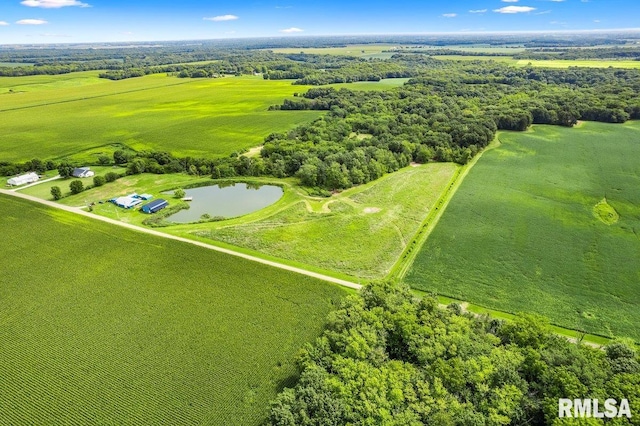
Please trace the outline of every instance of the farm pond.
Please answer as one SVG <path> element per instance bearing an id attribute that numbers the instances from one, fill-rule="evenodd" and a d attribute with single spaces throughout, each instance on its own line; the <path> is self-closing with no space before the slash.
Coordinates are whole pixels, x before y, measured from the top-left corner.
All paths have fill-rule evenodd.
<path id="1" fill-rule="evenodd" d="M 235 217 L 251 213 L 266 207 L 278 201 L 283 196 L 283 190 L 280 186 L 268 185 L 256 185 L 244 183 L 233 183 L 229 184 L 220 184 L 189 189 L 185 190 L 185 197 L 193 199 L 189 201 L 190 208 L 178 212 L 168 217 L 169 222 L 184 223 L 195 222 L 205 218 L 223 217 L 228 218 Z"/>

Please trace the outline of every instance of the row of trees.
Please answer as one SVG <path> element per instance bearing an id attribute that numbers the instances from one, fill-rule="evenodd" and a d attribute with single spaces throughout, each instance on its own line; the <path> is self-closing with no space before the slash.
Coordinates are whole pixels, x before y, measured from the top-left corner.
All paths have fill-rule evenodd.
<path id="1" fill-rule="evenodd" d="M 564 60 L 597 59 L 613 59 L 640 60 L 640 48 L 636 47 L 607 47 L 605 48 L 587 48 L 575 49 L 561 48 L 544 48 L 532 49 L 513 55 L 514 59 L 521 59 Z"/>
<path id="2" fill-rule="evenodd" d="M 632 416 L 607 420 L 610 425 L 639 425 L 640 418 L 640 360 L 632 344 L 619 342 L 607 346 L 604 351 L 573 343 L 550 333 L 546 319 L 524 314 L 509 323 L 463 313 L 457 304 L 442 310 L 435 298 L 416 299 L 407 287 L 385 283 L 365 287 L 359 295 L 349 296 L 338 310 L 330 314 L 325 332 L 313 345 L 306 345 L 297 359 L 301 374 L 296 388 L 284 390 L 272 404 L 269 424 L 281 426 L 330 425 L 432 425 L 436 426 L 517 425 L 535 426 L 569 424 L 594 425 L 603 424 L 601 419 L 583 419 L 574 423 L 563 423 L 558 417 L 558 399 L 563 398 L 575 399 L 598 398 L 603 406 L 605 398 L 628 399 Z"/>

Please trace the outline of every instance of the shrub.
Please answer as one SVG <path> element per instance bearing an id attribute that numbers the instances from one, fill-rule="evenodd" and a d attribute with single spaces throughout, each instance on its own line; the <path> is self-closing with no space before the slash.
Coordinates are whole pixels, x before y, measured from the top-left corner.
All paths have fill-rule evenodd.
<path id="1" fill-rule="evenodd" d="M 84 186 L 81 180 L 74 180 L 70 183 L 69 187 L 72 194 L 77 194 L 83 191 L 84 190 Z"/>
<path id="2" fill-rule="evenodd" d="M 117 173 L 113 172 L 107 172 L 104 177 L 106 182 L 112 182 L 116 181 L 119 177 L 119 176 Z"/>
<path id="3" fill-rule="evenodd" d="M 93 181 L 95 187 L 98 187 L 104 185 L 106 181 L 105 177 L 101 176 L 94 176 Z"/>

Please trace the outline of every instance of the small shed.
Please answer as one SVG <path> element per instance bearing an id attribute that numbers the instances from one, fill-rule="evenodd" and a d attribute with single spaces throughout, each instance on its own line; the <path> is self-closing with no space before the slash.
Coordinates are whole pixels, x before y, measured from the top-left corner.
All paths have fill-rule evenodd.
<path id="1" fill-rule="evenodd" d="M 92 177 L 95 173 L 91 171 L 89 167 L 81 167 L 79 168 L 75 168 L 72 173 L 73 177 L 80 178 Z"/>
<path id="2" fill-rule="evenodd" d="M 162 199 L 157 199 L 147 204 L 142 207 L 142 211 L 146 213 L 151 214 L 156 212 L 168 206 L 168 202 L 166 200 Z"/>
<path id="3" fill-rule="evenodd" d="M 35 182 L 39 180 L 39 176 L 36 173 L 32 172 L 30 173 L 18 176 L 8 179 L 7 183 L 12 186 L 15 186 L 22 185 Z"/>

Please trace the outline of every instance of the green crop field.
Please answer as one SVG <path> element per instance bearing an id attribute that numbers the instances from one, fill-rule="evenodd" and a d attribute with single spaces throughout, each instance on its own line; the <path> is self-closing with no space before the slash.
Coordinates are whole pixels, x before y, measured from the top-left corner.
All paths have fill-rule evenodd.
<path id="1" fill-rule="evenodd" d="M 598 59 L 590 60 L 531 60 L 526 59 L 522 60 L 518 60 L 516 64 L 518 66 L 525 66 L 530 65 L 535 67 L 558 68 L 580 67 L 597 68 L 609 68 L 607 67 L 617 68 L 640 69 L 640 61 L 628 60 L 596 60 Z"/>
<path id="2" fill-rule="evenodd" d="M 367 58 L 371 57 L 380 58 L 386 58 L 390 57 L 394 54 L 388 51 L 392 49 L 396 49 L 399 45 L 385 44 L 361 44 L 359 45 L 349 45 L 338 47 L 303 48 L 284 48 L 268 49 L 277 53 L 292 54 L 303 53 L 307 54 L 330 55 L 341 55 Z"/>
<path id="3" fill-rule="evenodd" d="M 292 385 L 296 370 L 292 360 L 302 344 L 319 336 L 327 314 L 346 291 L 320 281 L 186 244 L 142 234 L 7 196 L 0 195 L 2 274 L 0 321 L 0 425 L 106 424 L 121 425 L 256 425 L 265 421 L 269 402 L 284 385 Z"/>
<path id="4" fill-rule="evenodd" d="M 439 55 L 437 56 L 433 56 L 434 59 L 443 60 L 448 60 L 471 61 L 492 61 L 506 63 L 512 65 L 518 64 L 518 61 L 511 57 L 505 56 L 485 56 L 463 55 Z"/>
<path id="5" fill-rule="evenodd" d="M 640 189 L 640 121 L 622 125 L 587 123 L 573 129 L 539 125 L 525 133 L 500 133 L 501 146 L 485 153 L 462 183 L 440 221 L 418 255 L 405 280 L 412 286 L 491 308 L 509 312 L 532 311 L 548 316 L 556 325 L 609 336 L 628 336 L 640 340 Z"/>
<path id="6" fill-rule="evenodd" d="M 166 228 L 167 232 L 188 235 L 192 234 L 256 251 L 264 254 L 361 278 L 382 278 L 387 274 L 408 242 L 414 235 L 454 175 L 457 166 L 448 162 L 414 167 L 409 167 L 388 175 L 377 181 L 347 190 L 328 199 L 319 199 L 295 194 L 291 188 L 287 190 L 283 199 L 272 208 L 235 220 Z"/>
<path id="7" fill-rule="evenodd" d="M 0 94 L 0 132 L 3 136 L 0 142 L 0 158 L 6 161 L 21 161 L 36 157 L 44 159 L 68 157 L 83 151 L 90 151 L 94 157 L 102 153 L 109 153 L 123 145 L 139 150 L 151 149 L 168 151 L 181 156 L 203 156 L 210 157 L 228 155 L 235 151 L 259 145 L 270 132 L 284 131 L 320 116 L 319 111 L 266 111 L 270 105 L 279 104 L 296 92 L 305 92 L 309 87 L 291 85 L 291 81 L 269 81 L 256 76 L 230 77 L 215 79 L 180 79 L 163 75 L 155 75 L 118 81 L 98 79 L 87 73 L 77 73 L 81 76 L 28 77 L 11 78 L 13 93 Z"/>
<path id="8" fill-rule="evenodd" d="M 14 77 L 0 77 L 0 95 L 12 92 L 12 94 L 23 92 L 36 92 L 54 89 L 75 88 L 96 84 L 105 84 L 109 82 L 98 77 L 99 72 L 93 71 L 87 71 L 85 72 L 80 72 L 56 75 L 45 75 Z M 6 109 L 6 102 L 8 102 L 13 98 L 4 97 L 0 97 L 2 101 L 0 105 L 0 110 Z"/>
<path id="9" fill-rule="evenodd" d="M 383 91 L 399 87 L 403 85 L 411 79 L 408 78 L 390 78 L 386 79 L 382 79 L 379 81 L 367 81 L 348 83 L 339 83 L 327 85 L 329 87 L 333 87 L 337 89 L 345 88 L 351 90 L 378 91 Z"/>

